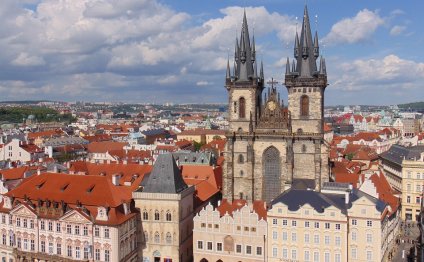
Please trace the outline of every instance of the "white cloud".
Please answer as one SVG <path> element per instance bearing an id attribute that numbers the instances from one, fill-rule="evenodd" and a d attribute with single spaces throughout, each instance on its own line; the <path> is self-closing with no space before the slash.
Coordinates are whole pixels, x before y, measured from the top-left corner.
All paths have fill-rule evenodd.
<path id="1" fill-rule="evenodd" d="M 20 66 L 35 66 L 44 65 L 45 63 L 44 59 L 41 57 L 35 56 L 31 56 L 27 53 L 23 52 L 19 54 L 18 57 L 11 62 L 13 65 Z"/>
<path id="2" fill-rule="evenodd" d="M 350 91 L 355 91 L 368 89 L 371 92 L 380 92 L 386 89 L 411 88 L 420 88 L 423 80 L 424 82 L 424 63 L 417 62 L 410 60 L 403 59 L 395 55 L 391 54 L 381 59 L 357 59 L 350 63 L 343 63 L 338 68 L 334 68 L 333 72 L 332 87 L 336 89 Z"/>
<path id="3" fill-rule="evenodd" d="M 207 81 L 201 80 L 203 81 L 200 81 L 196 82 L 196 85 L 199 86 L 206 86 L 211 85 L 211 83 Z"/>
<path id="4" fill-rule="evenodd" d="M 402 34 L 407 28 L 406 26 L 402 26 L 396 25 L 397 26 L 393 26 L 390 31 L 390 35 L 395 36 Z"/>
<path id="5" fill-rule="evenodd" d="M 332 26 L 330 33 L 324 38 L 324 41 L 329 44 L 348 43 L 352 44 L 366 40 L 376 31 L 378 27 L 384 24 L 384 19 L 376 12 L 371 11 L 367 9 L 363 9 L 357 13 L 355 17 L 351 18 L 347 18 L 343 19 Z"/>

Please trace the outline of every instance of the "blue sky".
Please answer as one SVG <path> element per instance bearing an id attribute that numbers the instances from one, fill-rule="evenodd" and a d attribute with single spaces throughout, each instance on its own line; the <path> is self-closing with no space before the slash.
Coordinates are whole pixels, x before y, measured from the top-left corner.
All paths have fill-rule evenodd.
<path id="1" fill-rule="evenodd" d="M 1 0 L 0 5 L 0 84 L 1 100 L 46 99 L 68 101 L 117 101 L 141 103 L 152 102 L 158 103 L 227 102 L 227 93 L 223 86 L 227 54 L 232 54 L 236 32 L 240 30 L 243 10 L 245 7 L 251 34 L 254 28 L 258 50 L 258 58 L 263 58 L 266 78 L 275 78 L 282 82 L 286 57 L 293 55 L 293 41 L 297 23 L 301 23 L 305 1 L 285 0 L 240 1 L 194 0 L 28 0 Z M 326 58 L 329 81 L 325 101 L 326 105 L 347 104 L 392 104 L 424 100 L 424 36 L 422 27 L 424 2 L 418 0 L 402 1 L 362 0 L 348 1 L 326 0 L 307 0 L 313 30 L 318 29 L 322 53 Z M 285 95 L 285 87 L 279 86 Z M 319 15 L 316 24 L 314 15 Z"/>

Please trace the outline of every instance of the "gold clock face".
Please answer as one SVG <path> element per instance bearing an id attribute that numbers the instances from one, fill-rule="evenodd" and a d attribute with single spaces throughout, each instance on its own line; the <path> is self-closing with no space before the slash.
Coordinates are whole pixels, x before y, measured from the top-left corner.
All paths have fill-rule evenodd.
<path id="1" fill-rule="evenodd" d="M 275 110 L 276 106 L 276 103 L 273 101 L 269 101 L 271 102 L 268 102 L 267 106 L 269 110 L 273 110 L 271 111 Z"/>

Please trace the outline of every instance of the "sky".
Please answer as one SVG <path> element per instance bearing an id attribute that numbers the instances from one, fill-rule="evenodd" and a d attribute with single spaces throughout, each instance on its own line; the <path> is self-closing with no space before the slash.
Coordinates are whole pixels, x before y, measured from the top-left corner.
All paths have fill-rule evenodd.
<path id="1" fill-rule="evenodd" d="M 369 104 L 386 105 L 424 100 L 424 18 L 422 14 L 424 0 L 397 1 L 393 0 L 226 0 L 4 0 L 0 0 L 0 100 L 46 100 L 144 103 L 228 103 L 227 91 L 224 87 L 227 56 L 232 60 L 236 35 L 240 33 L 243 11 L 246 10 L 251 37 L 254 31 L 257 48 L 257 58 L 263 60 L 265 77 L 277 79 L 285 101 L 287 95 L 283 83 L 286 57 L 293 58 L 293 43 L 296 30 L 301 26 L 305 2 L 308 6 L 312 29 L 318 31 L 321 53 L 326 59 L 329 86 L 325 90 L 325 105 Z"/>

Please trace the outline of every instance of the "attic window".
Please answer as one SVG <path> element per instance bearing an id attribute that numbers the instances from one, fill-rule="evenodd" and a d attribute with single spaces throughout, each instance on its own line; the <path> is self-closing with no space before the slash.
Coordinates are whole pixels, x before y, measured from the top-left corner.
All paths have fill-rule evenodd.
<path id="1" fill-rule="evenodd" d="M 39 189 L 45 184 L 45 181 L 43 181 L 43 182 L 37 185 L 36 188 Z"/>
<path id="2" fill-rule="evenodd" d="M 69 185 L 69 183 L 67 184 L 65 184 L 61 189 L 62 192 L 66 190 Z"/>
<path id="3" fill-rule="evenodd" d="M 87 189 L 87 193 L 91 193 L 93 190 L 95 186 L 96 185 L 92 185 L 91 187 Z"/>

